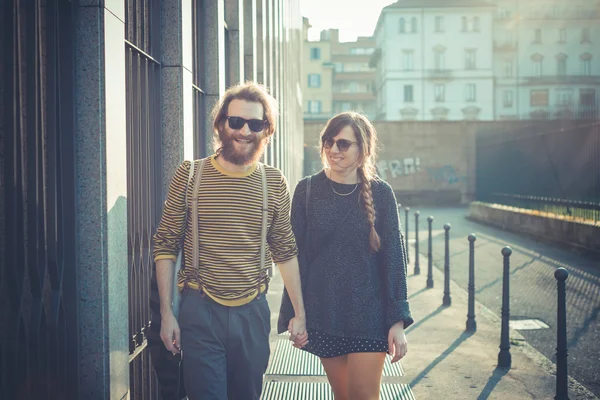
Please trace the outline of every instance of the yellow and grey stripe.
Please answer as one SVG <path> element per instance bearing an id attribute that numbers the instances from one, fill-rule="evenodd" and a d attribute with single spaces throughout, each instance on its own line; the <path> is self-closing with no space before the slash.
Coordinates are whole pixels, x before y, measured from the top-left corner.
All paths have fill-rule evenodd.
<path id="1" fill-rule="evenodd" d="M 254 166 L 244 173 L 232 173 L 223 169 L 213 155 L 205 164 L 198 194 L 199 271 L 192 271 L 192 242 L 191 223 L 187 223 L 186 213 L 191 205 L 193 184 L 187 186 L 191 162 L 184 162 L 177 170 L 172 180 L 160 223 L 154 237 L 153 255 L 155 260 L 168 258 L 175 260 L 183 238 L 185 261 L 178 280 L 180 288 L 186 281 L 189 287 L 196 289 L 202 288 L 213 300 L 228 306 L 236 306 L 248 303 L 256 296 L 260 277 L 260 255 L 262 207 L 262 187 L 260 171 Z M 298 254 L 290 222 L 290 197 L 287 182 L 279 170 L 265 165 L 269 198 L 266 263 L 270 266 L 271 260 L 278 263 L 288 261 Z M 267 278 L 263 278 L 263 291 Z M 198 173 L 198 162 L 194 174 Z M 186 200 L 186 185 L 188 191 Z"/>

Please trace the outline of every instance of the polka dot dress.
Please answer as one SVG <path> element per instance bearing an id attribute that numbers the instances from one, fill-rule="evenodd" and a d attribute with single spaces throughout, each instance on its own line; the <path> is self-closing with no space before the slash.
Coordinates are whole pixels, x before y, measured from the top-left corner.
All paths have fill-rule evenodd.
<path id="1" fill-rule="evenodd" d="M 326 358 L 335 357 L 351 353 L 370 352 L 383 352 L 387 353 L 388 349 L 388 344 L 382 341 L 367 339 L 358 339 L 341 337 L 322 333 L 314 331 L 309 331 L 309 343 L 302 349 L 321 358 Z"/>

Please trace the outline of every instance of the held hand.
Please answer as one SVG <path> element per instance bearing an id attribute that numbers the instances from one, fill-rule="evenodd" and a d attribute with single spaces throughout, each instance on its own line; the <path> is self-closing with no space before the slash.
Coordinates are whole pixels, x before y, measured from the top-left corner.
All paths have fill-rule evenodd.
<path id="1" fill-rule="evenodd" d="M 404 322 L 400 321 L 392 326 L 389 331 L 388 338 L 389 354 L 393 357 L 391 363 L 395 363 L 405 356 L 407 352 L 407 341 L 404 330 Z"/>
<path id="2" fill-rule="evenodd" d="M 180 337 L 180 329 L 177 321 L 174 315 L 171 313 L 168 315 L 163 315 L 161 322 L 161 328 L 160 335 L 161 339 L 167 350 L 174 354 L 179 353 L 181 348 Z"/>
<path id="3" fill-rule="evenodd" d="M 301 348 L 305 346 L 308 342 L 308 334 L 306 330 L 306 323 L 305 318 L 297 317 L 293 317 L 290 321 L 288 325 L 288 330 L 290 334 L 290 340 L 294 342 L 293 345 L 294 347 Z"/>

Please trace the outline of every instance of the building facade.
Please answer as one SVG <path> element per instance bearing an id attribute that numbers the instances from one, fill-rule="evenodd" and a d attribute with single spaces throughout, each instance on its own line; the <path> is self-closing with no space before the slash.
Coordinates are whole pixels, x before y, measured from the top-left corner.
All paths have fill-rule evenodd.
<path id="1" fill-rule="evenodd" d="M 327 119 L 333 115 L 343 111 L 352 110 L 360 112 L 371 118 L 375 116 L 375 98 L 373 86 L 376 71 L 368 65 L 371 54 L 375 51 L 375 42 L 373 38 L 367 37 L 358 37 L 356 41 L 350 42 L 340 42 L 338 29 L 325 30 L 321 32 L 319 41 L 308 41 L 308 30 L 310 26 L 306 19 L 305 24 L 305 52 L 304 56 L 305 74 L 305 84 L 303 88 L 305 109 L 304 116 L 305 120 Z"/>
<path id="2" fill-rule="evenodd" d="M 0 79 L 0 257 L 2 300 L 0 304 L 0 398 L 23 398 L 158 399 L 156 383 L 152 372 L 145 334 L 150 317 L 149 287 L 152 271 L 151 238 L 160 217 L 170 179 L 182 160 L 211 155 L 213 134 L 210 110 L 228 86 L 247 80 L 265 83 L 280 103 L 279 127 L 266 152 L 265 162 L 282 169 L 292 185 L 302 176 L 303 156 L 294 150 L 303 145 L 302 95 L 301 88 L 302 21 L 297 0 L 106 0 L 9 0 L 1 3 L 0 22 L 4 28 L 0 47 L 3 69 Z"/>
<path id="3" fill-rule="evenodd" d="M 600 88 L 600 54 L 599 50 L 600 32 L 600 2 L 584 0 L 567 2 L 559 0 L 541 1 L 496 0 L 497 7 L 494 18 L 494 70 L 496 78 L 495 99 L 496 119 L 543 119 L 559 115 L 581 117 L 597 111 Z"/>
<path id="4" fill-rule="evenodd" d="M 597 42 L 600 38 L 600 3 L 596 1 L 578 0 L 571 2 L 559 0 L 498 0 L 492 1 L 468 0 L 400 0 L 383 9 L 374 34 L 378 47 L 371 60 L 371 65 L 376 67 L 377 118 L 384 120 L 451 120 L 544 119 L 558 117 L 598 117 L 600 66 Z"/>
<path id="5" fill-rule="evenodd" d="M 382 9 L 375 31 L 377 50 L 371 60 L 371 65 L 376 67 L 377 118 L 381 120 L 436 120 L 493 119 L 493 85 L 492 22 L 494 6 L 478 1 L 401 0 Z"/>
<path id="6" fill-rule="evenodd" d="M 325 120 L 329 118 L 333 113 L 333 82 L 334 70 L 332 60 L 331 41 L 308 41 L 308 31 L 311 27 L 308 19 L 303 17 L 304 39 L 304 51 L 302 60 L 303 68 L 302 87 L 304 110 L 304 119 Z"/>

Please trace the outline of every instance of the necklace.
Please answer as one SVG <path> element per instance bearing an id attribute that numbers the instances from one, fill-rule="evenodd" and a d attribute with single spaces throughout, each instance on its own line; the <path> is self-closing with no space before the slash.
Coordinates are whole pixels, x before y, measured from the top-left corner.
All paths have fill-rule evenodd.
<path id="1" fill-rule="evenodd" d="M 352 191 L 348 193 L 341 193 L 337 192 L 333 186 L 334 185 L 331 185 L 332 191 L 336 194 L 340 196 L 348 196 L 352 194 L 357 189 L 358 185 L 358 183 L 357 183 Z"/>
<path id="2" fill-rule="evenodd" d="M 348 196 L 355 192 L 358 186 L 358 183 L 356 183 L 354 188 L 348 193 L 340 193 L 336 191 L 333 185 L 333 180 L 326 174 L 326 175 L 328 178 L 329 179 L 331 188 L 334 193 L 340 196 Z"/>

